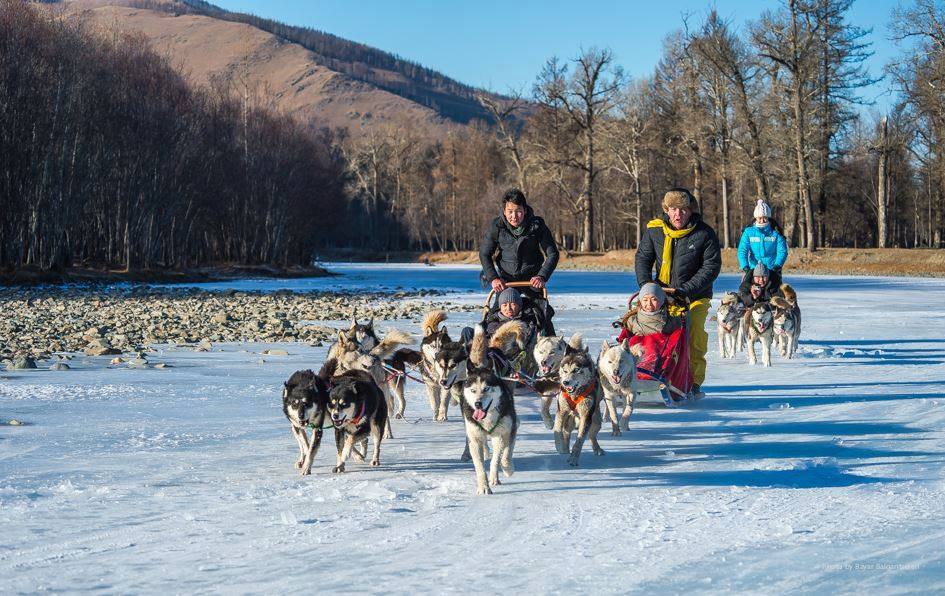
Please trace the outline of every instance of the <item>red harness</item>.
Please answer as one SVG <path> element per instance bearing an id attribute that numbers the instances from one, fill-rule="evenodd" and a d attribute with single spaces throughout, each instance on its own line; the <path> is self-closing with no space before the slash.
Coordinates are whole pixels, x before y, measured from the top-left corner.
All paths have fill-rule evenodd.
<path id="1" fill-rule="evenodd" d="M 594 380 L 574 399 L 567 390 L 562 389 L 562 394 L 567 402 L 572 412 L 574 412 L 577 406 L 587 398 L 596 388 L 596 380 Z"/>

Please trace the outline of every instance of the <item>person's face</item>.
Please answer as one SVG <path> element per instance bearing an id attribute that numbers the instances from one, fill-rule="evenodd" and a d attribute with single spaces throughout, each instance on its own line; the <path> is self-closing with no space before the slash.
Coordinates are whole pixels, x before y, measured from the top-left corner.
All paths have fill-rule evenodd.
<path id="1" fill-rule="evenodd" d="M 754 284 L 760 287 L 762 287 L 766 285 L 768 280 L 768 277 L 764 276 L 754 276 L 753 279 Z"/>
<path id="2" fill-rule="evenodd" d="M 648 294 L 641 297 L 639 301 L 641 309 L 645 312 L 651 313 L 656 312 L 659 308 L 659 302 L 656 296 Z"/>
<path id="3" fill-rule="evenodd" d="M 506 202 L 504 209 L 504 215 L 507 221 L 511 226 L 516 227 L 520 226 L 524 220 L 525 212 L 525 208 L 514 203 Z"/>
<path id="4" fill-rule="evenodd" d="M 769 218 L 764 216 L 760 216 L 755 218 L 756 223 L 759 227 L 765 225 L 769 222 Z"/>
<path id="5" fill-rule="evenodd" d="M 500 305 L 500 310 L 503 315 L 508 318 L 512 318 L 517 316 L 521 310 L 521 306 L 514 302 L 507 302 Z"/>
<path id="6" fill-rule="evenodd" d="M 687 208 L 669 207 L 666 211 L 670 222 L 675 229 L 684 229 L 688 223 L 692 213 L 691 209 Z"/>

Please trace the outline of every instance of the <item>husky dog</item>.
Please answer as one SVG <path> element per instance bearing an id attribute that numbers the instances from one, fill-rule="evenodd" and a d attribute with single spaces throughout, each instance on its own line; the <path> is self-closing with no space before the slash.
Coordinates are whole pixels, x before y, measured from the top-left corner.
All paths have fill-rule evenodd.
<path id="1" fill-rule="evenodd" d="M 572 353 L 583 348 L 582 338 L 579 333 L 574 333 L 569 340 L 562 337 L 538 337 L 533 350 L 533 357 L 538 367 L 538 378 L 554 378 L 557 374 L 560 363 L 566 354 Z M 553 429 L 553 420 L 550 413 L 551 404 L 555 396 L 554 394 L 540 394 L 541 406 L 541 416 L 543 421 L 548 429 Z"/>
<path id="2" fill-rule="evenodd" d="M 295 372 L 284 384 L 283 395 L 283 412 L 291 424 L 292 433 L 298 444 L 299 450 L 299 458 L 296 462 L 296 468 L 300 469 L 302 475 L 310 475 L 313 461 L 321 442 L 329 397 L 330 382 L 329 377 L 334 373 L 335 361 L 331 359 L 323 366 L 318 375 L 309 370 Z M 306 425 L 312 427 L 312 436 L 310 441 L 305 430 Z"/>
<path id="3" fill-rule="evenodd" d="M 462 384 L 466 374 L 467 350 L 464 343 L 451 340 L 445 327 L 439 328 L 448 315 L 442 310 L 435 310 L 427 313 L 421 325 L 423 336 L 421 343 L 421 369 L 431 408 L 435 421 L 447 421 L 449 403 L 451 399 L 458 403 L 462 390 Z"/>
<path id="4" fill-rule="evenodd" d="M 348 329 L 343 331 L 347 343 L 353 343 L 357 345 L 359 350 L 363 352 L 367 352 L 377 346 L 380 341 L 374 329 L 373 322 L 373 318 L 369 319 L 367 323 L 358 323 L 356 316 L 355 314 Z M 330 347 L 328 354 L 328 359 L 337 358 L 340 354 L 339 350 L 340 342 L 337 342 Z"/>
<path id="5" fill-rule="evenodd" d="M 629 339 L 612 346 L 604 339 L 598 361 L 598 370 L 603 396 L 612 425 L 612 436 L 620 436 L 621 430 L 629 430 L 629 421 L 639 389 L 636 366 L 638 357 L 630 350 Z M 622 402 L 623 408 L 619 423 L 617 417 L 617 401 Z"/>
<path id="6" fill-rule="evenodd" d="M 473 337 L 466 379 L 463 386 L 460 404 L 465 423 L 467 446 L 475 469 L 477 482 L 477 494 L 492 494 L 491 486 L 499 485 L 498 472 L 500 462 L 506 478 L 514 473 L 512 458 L 518 426 L 512 389 L 507 383 L 498 377 L 487 355 L 485 332 L 482 325 L 477 325 Z M 488 458 L 487 444 L 491 441 L 492 459 L 487 483 L 484 459 Z"/>
<path id="7" fill-rule="evenodd" d="M 394 355 L 402 345 L 413 343 L 413 338 L 407 333 L 394 329 L 387 333 L 382 341 L 366 353 L 359 351 L 357 344 L 348 340 L 344 331 L 339 333 L 337 362 L 339 373 L 354 369 L 367 371 L 373 378 L 376 384 L 381 388 L 388 405 L 387 411 L 394 410 L 394 398 L 398 401 L 396 412 L 401 418 L 406 405 L 403 392 L 397 393 L 391 390 L 389 381 L 390 377 L 384 367 L 384 360 Z M 392 438 L 392 434 L 389 419 L 385 416 L 387 423 L 386 438 Z"/>
<path id="8" fill-rule="evenodd" d="M 512 374 L 516 372 L 510 365 L 521 355 L 526 348 L 528 332 L 525 324 L 517 320 L 510 320 L 496 329 L 489 341 L 489 355 L 492 359 L 498 373 L 503 376 Z"/>
<path id="9" fill-rule="evenodd" d="M 361 444 L 363 454 L 367 454 L 367 442 L 369 435 L 374 444 L 371 466 L 380 465 L 380 447 L 385 427 L 388 427 L 387 401 L 371 374 L 362 370 L 350 370 L 332 378 L 327 409 L 334 427 L 337 452 L 337 465 L 333 468 L 332 473 L 340 473 L 345 471 L 345 463 L 353 451 L 357 452 L 354 445 Z"/>
<path id="10" fill-rule="evenodd" d="M 748 345 L 747 347 L 749 364 L 753 365 L 757 364 L 757 358 L 755 352 L 755 342 L 761 342 L 763 366 L 771 367 L 771 345 L 773 341 L 773 322 L 774 314 L 770 304 L 766 302 L 757 302 L 746 314 L 743 323 L 747 328 Z"/>
<path id="11" fill-rule="evenodd" d="M 777 297 L 772 298 L 771 305 L 774 309 L 774 333 L 777 340 L 779 351 L 782 357 L 792 359 L 796 351 L 801 328 L 801 312 L 797 302 L 796 293 L 789 284 L 781 284 L 781 291 L 785 298 Z"/>
<path id="12" fill-rule="evenodd" d="M 735 293 L 727 293 L 723 298 L 716 315 L 718 327 L 718 337 L 719 351 L 722 358 L 734 358 L 737 350 L 741 348 L 739 341 L 744 308 Z"/>
<path id="13" fill-rule="evenodd" d="M 555 443 L 559 453 L 569 455 L 568 462 L 571 466 L 577 466 L 583 443 L 589 436 L 595 455 L 605 454 L 596 439 L 602 424 L 602 419 L 599 406 L 602 392 L 594 363 L 586 348 L 563 358 L 559 368 L 560 390 L 554 427 Z M 571 434 L 576 425 L 578 434 L 573 447 L 569 449 Z"/>

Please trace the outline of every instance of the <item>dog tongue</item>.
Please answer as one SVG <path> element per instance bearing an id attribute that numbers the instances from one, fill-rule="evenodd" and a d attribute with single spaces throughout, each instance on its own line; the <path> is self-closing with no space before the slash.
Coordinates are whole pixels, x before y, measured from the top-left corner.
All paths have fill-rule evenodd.
<path id="1" fill-rule="evenodd" d="M 485 410 L 480 409 L 476 409 L 473 414 L 473 417 L 475 421 L 481 421 L 486 415 L 486 414 Z"/>

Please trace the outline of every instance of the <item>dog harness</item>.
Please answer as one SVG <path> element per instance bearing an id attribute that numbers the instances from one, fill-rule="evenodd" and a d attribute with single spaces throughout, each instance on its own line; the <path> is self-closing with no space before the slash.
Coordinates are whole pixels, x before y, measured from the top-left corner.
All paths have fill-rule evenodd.
<path id="1" fill-rule="evenodd" d="M 562 394 L 565 398 L 572 412 L 574 412 L 577 406 L 582 402 L 595 390 L 597 382 L 595 379 L 575 398 L 566 390 L 562 388 Z"/>

